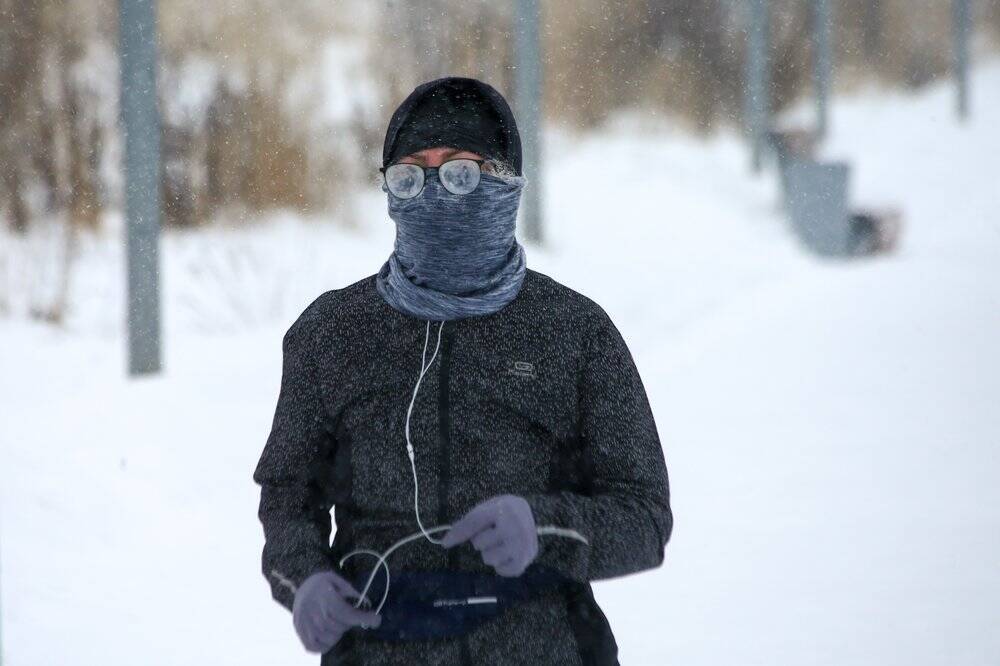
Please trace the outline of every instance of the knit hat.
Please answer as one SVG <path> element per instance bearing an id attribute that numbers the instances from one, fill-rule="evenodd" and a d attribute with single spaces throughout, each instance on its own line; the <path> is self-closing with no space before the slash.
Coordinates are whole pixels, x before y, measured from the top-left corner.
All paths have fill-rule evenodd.
<path id="1" fill-rule="evenodd" d="M 427 82 L 417 87 L 404 101 L 392 116 L 386 136 L 383 151 L 383 166 L 388 166 L 402 157 L 427 148 L 445 146 L 477 153 L 488 159 L 499 159 L 510 165 L 521 176 L 521 144 L 514 117 L 505 99 L 491 86 L 475 79 L 458 77 L 446 77 Z"/>

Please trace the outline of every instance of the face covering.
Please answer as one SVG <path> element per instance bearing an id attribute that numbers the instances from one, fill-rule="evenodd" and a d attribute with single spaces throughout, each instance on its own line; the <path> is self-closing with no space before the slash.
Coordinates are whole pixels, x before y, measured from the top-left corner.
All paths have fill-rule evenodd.
<path id="1" fill-rule="evenodd" d="M 397 231 L 394 250 L 378 273 L 376 283 L 379 293 L 395 309 L 418 318 L 439 321 L 494 313 L 515 298 L 523 282 L 526 266 L 524 247 L 515 238 L 516 215 L 525 178 L 483 174 L 477 189 L 466 195 L 453 195 L 441 185 L 435 170 L 427 173 L 423 192 L 412 199 L 400 199 L 389 193 L 389 216 L 396 224 Z"/>

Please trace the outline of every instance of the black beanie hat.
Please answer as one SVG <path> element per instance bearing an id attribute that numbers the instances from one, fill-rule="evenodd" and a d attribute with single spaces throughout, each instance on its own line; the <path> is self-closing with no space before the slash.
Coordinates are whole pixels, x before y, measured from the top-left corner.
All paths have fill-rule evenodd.
<path id="1" fill-rule="evenodd" d="M 422 84 L 410 94 L 393 114 L 386 134 L 383 152 L 383 168 L 405 156 L 426 148 L 446 146 L 478 153 L 486 158 L 503 160 L 521 176 L 522 161 L 520 140 L 513 114 L 505 99 L 491 86 L 475 79 L 458 77 L 445 77 Z"/>

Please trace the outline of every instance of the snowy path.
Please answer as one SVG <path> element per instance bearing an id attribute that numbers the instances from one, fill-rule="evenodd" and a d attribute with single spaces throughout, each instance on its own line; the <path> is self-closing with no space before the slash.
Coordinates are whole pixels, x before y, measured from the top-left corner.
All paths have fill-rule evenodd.
<path id="1" fill-rule="evenodd" d="M 963 129 L 951 124 L 949 90 L 942 88 L 912 99 L 844 102 L 837 106 L 831 153 L 855 160 L 857 200 L 905 205 L 906 238 L 898 256 L 846 265 L 818 262 L 799 252 L 784 229 L 771 179 L 748 178 L 744 148 L 730 137 L 701 143 L 680 136 L 623 128 L 600 137 L 552 140 L 547 197 L 552 220 L 549 249 L 528 247 L 529 264 L 603 303 L 629 342 L 654 406 L 671 478 L 676 527 L 662 569 L 595 585 L 617 635 L 623 664 L 959 664 L 971 666 L 1000 663 L 1000 459 L 1000 217 L 996 192 L 1000 135 L 984 113 Z M 318 663 L 297 644 L 287 613 L 272 602 L 258 571 L 261 536 L 251 473 L 267 434 L 279 383 L 281 333 L 312 295 L 374 272 L 391 249 L 391 228 L 374 196 L 361 229 L 353 233 L 285 222 L 246 238 L 224 234 L 170 238 L 166 253 L 167 373 L 158 379 L 124 381 L 122 342 L 108 335 L 119 313 L 113 300 L 117 253 L 109 249 L 84 267 L 79 289 L 91 288 L 92 312 L 67 333 L 9 320 L 0 321 L 0 546 L 4 655 L 10 666 L 64 664 L 248 665 Z M 265 264 L 195 279 L 188 269 L 230 243 Z M 1000 65 L 977 71 L 977 109 L 1000 106 Z M 236 334 L 240 315 L 266 320 L 270 322 Z M 251 302 L 250 316 L 230 294 L 234 289 Z"/>

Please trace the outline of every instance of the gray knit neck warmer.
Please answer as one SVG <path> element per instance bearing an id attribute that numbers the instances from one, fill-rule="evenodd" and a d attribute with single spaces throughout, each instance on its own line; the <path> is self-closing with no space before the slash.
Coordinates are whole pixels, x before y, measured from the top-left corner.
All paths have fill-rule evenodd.
<path id="1" fill-rule="evenodd" d="M 411 199 L 400 199 L 388 193 L 389 215 L 396 224 L 397 231 L 394 250 L 378 273 L 376 283 L 379 293 L 395 309 L 418 318 L 437 321 L 489 314 L 498 310 L 515 298 L 522 285 L 526 269 L 525 250 L 515 237 L 516 215 L 525 178 L 518 176 L 498 176 L 483 174 L 479 186 L 468 195 L 455 195 L 444 189 L 437 178 L 436 169 L 428 173 L 423 193 Z"/>

